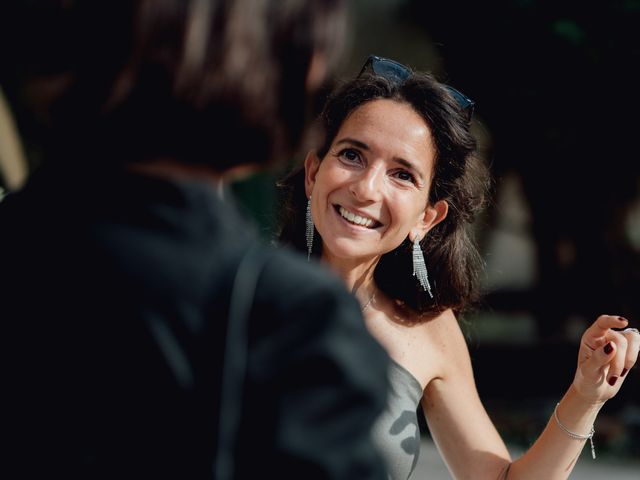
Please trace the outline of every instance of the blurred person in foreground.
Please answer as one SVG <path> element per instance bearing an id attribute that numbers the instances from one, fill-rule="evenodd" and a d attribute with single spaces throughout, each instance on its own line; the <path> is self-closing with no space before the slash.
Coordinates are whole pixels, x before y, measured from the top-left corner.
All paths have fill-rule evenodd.
<path id="1" fill-rule="evenodd" d="M 10 2 L 2 7 L 4 20 L 10 22 L 13 48 L 3 56 L 2 84 L 12 102 L 26 102 L 40 133 L 44 162 L 21 189 L 0 202 L 1 309 L 4 367 L 2 432 L 5 446 L 3 466 L 15 478 L 248 478 L 256 474 L 300 478 L 363 479 L 384 477 L 382 464 L 370 441 L 370 426 L 382 410 L 386 391 L 387 355 L 366 332 L 358 305 L 337 280 L 292 253 L 258 245 L 253 230 L 225 196 L 225 181 L 290 154 L 302 135 L 307 95 L 319 87 L 333 62 L 342 35 L 343 7 L 341 0 L 179 0 Z"/>

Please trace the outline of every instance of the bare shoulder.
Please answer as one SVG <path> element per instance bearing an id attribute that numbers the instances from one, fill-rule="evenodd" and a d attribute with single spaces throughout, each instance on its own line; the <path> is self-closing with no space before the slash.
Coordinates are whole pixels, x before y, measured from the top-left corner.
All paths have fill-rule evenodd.
<path id="1" fill-rule="evenodd" d="M 367 323 L 370 331 L 382 345 L 393 359 L 412 373 L 424 388 L 435 379 L 445 377 L 451 368 L 451 364 L 457 361 L 456 357 L 468 355 L 464 338 L 455 315 L 451 310 L 447 310 L 435 316 L 426 319 L 416 314 L 410 314 L 398 317 L 396 313 L 385 310 L 379 310 L 367 316 Z"/>
<path id="2" fill-rule="evenodd" d="M 457 318 L 452 310 L 448 309 L 422 325 L 434 343 L 433 347 L 438 349 L 441 354 L 447 355 L 460 353 L 460 349 L 467 350 L 466 342 Z"/>
<path id="3" fill-rule="evenodd" d="M 419 335 L 423 338 L 425 347 L 428 346 L 428 350 L 422 354 L 426 357 L 438 367 L 434 374 L 430 376 L 429 381 L 436 379 L 441 379 L 447 376 L 467 363 L 469 356 L 467 345 L 456 315 L 449 309 L 426 321 L 421 323 L 416 327 L 423 332 Z"/>

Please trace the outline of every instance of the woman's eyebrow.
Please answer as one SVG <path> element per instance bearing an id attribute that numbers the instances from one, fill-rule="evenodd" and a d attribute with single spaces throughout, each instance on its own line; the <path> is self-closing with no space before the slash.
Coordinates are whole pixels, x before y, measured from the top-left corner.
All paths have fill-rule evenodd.
<path id="1" fill-rule="evenodd" d="M 371 149 L 368 144 L 367 144 L 363 142 L 349 137 L 346 137 L 336 142 L 336 145 L 345 144 L 350 144 L 358 147 L 364 150 L 370 151 Z"/>

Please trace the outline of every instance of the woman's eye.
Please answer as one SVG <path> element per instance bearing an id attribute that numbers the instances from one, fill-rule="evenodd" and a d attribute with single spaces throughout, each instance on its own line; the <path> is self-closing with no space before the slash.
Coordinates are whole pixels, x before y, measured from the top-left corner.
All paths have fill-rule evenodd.
<path id="1" fill-rule="evenodd" d="M 338 156 L 344 160 L 350 163 L 359 163 L 361 160 L 360 153 L 353 149 L 345 149 L 340 152 Z"/>
<path id="2" fill-rule="evenodd" d="M 415 179 L 414 175 L 409 172 L 405 171 L 399 171 L 397 172 L 396 173 L 396 177 L 401 180 L 404 181 L 408 182 L 415 183 Z"/>

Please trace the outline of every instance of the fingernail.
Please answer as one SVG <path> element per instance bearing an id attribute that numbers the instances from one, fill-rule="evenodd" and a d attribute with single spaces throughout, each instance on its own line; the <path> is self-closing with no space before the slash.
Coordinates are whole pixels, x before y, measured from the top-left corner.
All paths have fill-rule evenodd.
<path id="1" fill-rule="evenodd" d="M 608 384 L 609 382 L 610 386 L 614 386 L 617 381 L 618 377 L 617 376 L 613 376 L 608 379 Z"/>
<path id="2" fill-rule="evenodd" d="M 608 355 L 609 354 L 613 351 L 613 348 L 610 342 L 604 346 L 604 353 Z"/>
<path id="3" fill-rule="evenodd" d="M 624 377 L 628 371 L 628 369 L 626 368 L 624 368 L 621 374 L 621 377 Z"/>
<path id="4" fill-rule="evenodd" d="M 620 316 L 616 317 L 621 321 L 627 322 L 629 321 L 625 318 Z"/>

